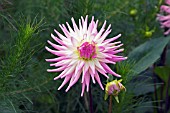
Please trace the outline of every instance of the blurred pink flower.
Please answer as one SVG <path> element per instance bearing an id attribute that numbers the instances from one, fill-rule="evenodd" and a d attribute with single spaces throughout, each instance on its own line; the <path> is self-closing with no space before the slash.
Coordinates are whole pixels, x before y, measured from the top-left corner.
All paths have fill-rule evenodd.
<path id="1" fill-rule="evenodd" d="M 160 10 L 160 14 L 157 15 L 157 19 L 160 21 L 161 27 L 162 28 L 166 29 L 164 33 L 164 35 L 168 35 L 170 32 L 170 0 L 165 0 L 165 3 L 168 5 L 161 5 Z"/>
<path id="2" fill-rule="evenodd" d="M 120 34 L 112 38 L 106 39 L 106 38 L 109 34 L 111 31 L 111 26 L 110 24 L 106 30 L 105 31 L 106 21 L 104 23 L 102 27 L 98 32 L 97 28 L 98 24 L 98 19 L 95 23 L 93 16 L 91 21 L 88 26 L 88 16 L 86 16 L 86 18 L 81 17 L 81 19 L 79 19 L 79 27 L 76 25 L 75 20 L 71 17 L 73 28 L 73 30 L 68 23 L 66 21 L 67 27 L 63 24 L 59 25 L 64 34 L 65 35 L 63 35 L 56 30 L 54 30 L 58 37 L 57 37 L 52 34 L 51 35 L 51 36 L 59 45 L 53 43 L 48 40 L 47 42 L 54 48 L 57 50 L 53 50 L 47 47 L 45 47 L 47 51 L 59 57 L 51 59 L 46 59 L 46 61 L 51 62 L 55 62 L 49 65 L 53 66 L 57 69 L 49 69 L 46 71 L 51 72 L 57 72 L 62 71 L 61 74 L 54 78 L 54 80 L 56 80 L 60 78 L 64 80 L 60 87 L 57 89 L 60 90 L 66 83 L 70 82 L 66 90 L 66 92 L 78 81 L 81 76 L 82 80 L 81 78 L 82 87 L 82 91 L 81 95 L 82 97 L 86 86 L 87 92 L 89 91 L 90 78 L 92 78 L 92 82 L 94 83 L 97 81 L 100 86 L 102 90 L 104 90 L 98 72 L 105 76 L 105 77 L 109 78 L 107 74 L 106 73 L 112 74 L 113 75 L 117 77 L 120 77 L 120 75 L 114 72 L 106 63 L 114 64 L 117 62 L 127 59 L 127 57 L 120 56 L 116 55 L 118 53 L 123 51 L 125 49 L 117 49 L 123 45 L 120 41 L 114 42 L 117 39 L 122 35 Z"/>
<path id="3" fill-rule="evenodd" d="M 165 3 L 169 5 L 170 5 L 170 0 L 165 0 Z"/>

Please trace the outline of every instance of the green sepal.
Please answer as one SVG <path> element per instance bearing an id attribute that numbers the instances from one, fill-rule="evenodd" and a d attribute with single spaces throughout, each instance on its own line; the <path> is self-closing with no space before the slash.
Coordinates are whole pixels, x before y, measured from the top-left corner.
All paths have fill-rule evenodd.
<path id="1" fill-rule="evenodd" d="M 114 97 L 117 102 L 118 103 L 119 103 L 119 99 L 118 96 L 114 96 Z"/>
<path id="2" fill-rule="evenodd" d="M 108 96 L 107 92 L 106 94 L 105 92 L 104 100 L 107 100 Z"/>

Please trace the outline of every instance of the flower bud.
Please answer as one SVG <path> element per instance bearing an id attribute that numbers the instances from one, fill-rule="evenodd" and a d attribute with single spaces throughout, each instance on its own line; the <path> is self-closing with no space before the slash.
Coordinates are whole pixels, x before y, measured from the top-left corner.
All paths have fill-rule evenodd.
<path id="1" fill-rule="evenodd" d="M 119 92 L 123 90 L 126 91 L 126 89 L 121 83 L 122 79 L 120 80 L 114 80 L 110 82 L 107 83 L 105 89 L 105 101 L 107 99 L 109 95 L 113 95 L 118 103 L 119 103 L 118 96 Z"/>
<path id="2" fill-rule="evenodd" d="M 137 10 L 135 9 L 131 9 L 129 13 L 131 16 L 136 16 L 137 12 Z"/>
<path id="3" fill-rule="evenodd" d="M 152 32 L 150 31 L 146 31 L 145 33 L 145 37 L 150 38 L 152 36 Z"/>

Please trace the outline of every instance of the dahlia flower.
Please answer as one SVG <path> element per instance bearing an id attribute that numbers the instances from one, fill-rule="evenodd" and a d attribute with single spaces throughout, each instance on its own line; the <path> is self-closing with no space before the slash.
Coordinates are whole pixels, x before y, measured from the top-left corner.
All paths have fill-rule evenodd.
<path id="1" fill-rule="evenodd" d="M 105 89 L 105 101 L 107 99 L 109 95 L 113 95 L 118 103 L 119 103 L 118 96 L 119 92 L 123 90 L 126 91 L 126 89 L 121 83 L 122 79 L 120 80 L 116 81 L 118 80 L 114 80 L 112 81 L 107 83 Z"/>
<path id="2" fill-rule="evenodd" d="M 47 47 L 45 47 L 47 51 L 59 57 L 56 58 L 48 59 L 45 60 L 49 62 L 54 62 L 49 66 L 54 66 L 54 69 L 49 69 L 46 71 L 51 72 L 58 72 L 62 71 L 61 74 L 54 78 L 54 80 L 61 79 L 65 78 L 64 79 L 63 83 L 61 85 L 58 89 L 59 91 L 66 83 L 70 82 L 66 90 L 66 92 L 81 78 L 82 89 L 81 96 L 83 96 L 83 94 L 86 87 L 87 93 L 89 90 L 90 79 L 92 79 L 92 83 L 96 83 L 96 80 L 100 86 L 102 90 L 104 90 L 99 75 L 99 73 L 103 75 L 107 78 L 109 78 L 107 74 L 108 73 L 113 75 L 117 77 L 120 77 L 120 75 L 116 73 L 107 65 L 108 63 L 113 64 L 120 61 L 127 59 L 126 57 L 115 55 L 118 53 L 123 51 L 125 49 L 117 49 L 123 45 L 120 41 L 114 42 L 117 39 L 122 35 L 120 34 L 112 38 L 106 39 L 106 38 L 109 34 L 111 31 L 111 25 L 108 26 L 106 30 L 105 31 L 106 21 L 104 23 L 99 31 L 97 29 L 98 24 L 98 20 L 94 22 L 94 17 L 92 17 L 91 21 L 88 26 L 88 16 L 86 16 L 86 18 L 81 17 L 81 19 L 79 19 L 79 27 L 77 26 L 75 21 L 74 18 L 71 18 L 73 29 L 72 29 L 68 23 L 67 21 L 66 23 L 67 27 L 63 24 L 58 26 L 63 30 L 64 35 L 60 33 L 56 30 L 54 30 L 58 37 L 51 34 L 51 37 L 59 44 L 55 44 L 48 40 L 47 42 L 56 50 L 53 50 Z"/>
<path id="3" fill-rule="evenodd" d="M 160 9 L 160 13 L 162 13 L 157 15 L 157 19 L 160 21 L 161 27 L 162 28 L 166 29 L 165 30 L 164 35 L 168 35 L 170 32 L 170 0 L 165 0 L 165 3 L 168 5 L 161 5 Z"/>

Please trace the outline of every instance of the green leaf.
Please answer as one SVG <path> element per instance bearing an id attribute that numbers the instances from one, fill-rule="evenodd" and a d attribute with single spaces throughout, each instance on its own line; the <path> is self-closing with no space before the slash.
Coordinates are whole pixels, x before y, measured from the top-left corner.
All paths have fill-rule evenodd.
<path id="1" fill-rule="evenodd" d="M 169 37 L 164 37 L 153 39 L 152 39 L 137 47 L 131 52 L 130 53 L 128 56 L 130 60 L 135 60 L 136 62 L 134 66 L 131 68 L 136 72 L 134 73 L 138 74 L 145 70 L 155 62 L 160 56 L 164 48 L 168 43 L 170 39 L 170 35 Z"/>
<path id="2" fill-rule="evenodd" d="M 14 103 L 10 100 L 0 100 L 0 109 L 1 113 L 21 113 L 21 111 L 18 107 L 17 108 L 15 104 L 14 106 Z"/>
<path id="3" fill-rule="evenodd" d="M 168 86 L 169 88 L 168 84 L 168 80 L 170 76 L 170 67 L 166 66 L 158 66 L 160 67 L 155 67 L 154 71 L 157 75 L 157 76 L 163 80 L 165 84 L 164 85 L 163 92 L 163 96 L 166 96 L 166 93 Z M 170 89 L 168 93 L 170 96 Z M 162 91 L 162 90 L 161 89 L 161 91 Z"/>
<path id="4" fill-rule="evenodd" d="M 166 84 L 168 81 L 168 79 L 170 75 L 170 67 L 164 66 L 158 66 L 160 67 L 155 67 L 154 71 Z"/>
<path id="5" fill-rule="evenodd" d="M 109 77 L 106 82 L 110 82 L 113 81 L 113 75 L 109 74 L 108 75 Z"/>

